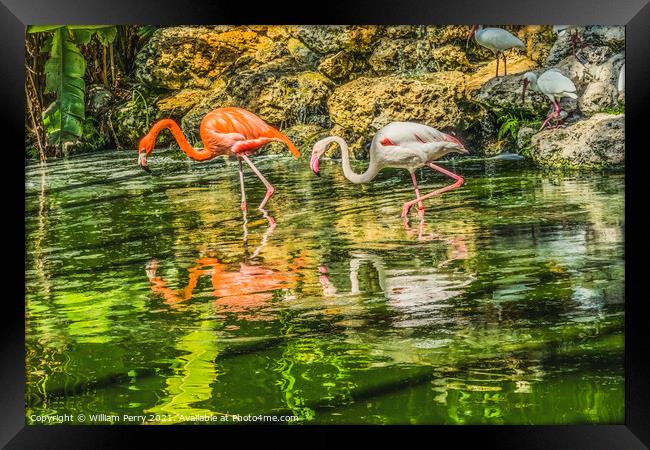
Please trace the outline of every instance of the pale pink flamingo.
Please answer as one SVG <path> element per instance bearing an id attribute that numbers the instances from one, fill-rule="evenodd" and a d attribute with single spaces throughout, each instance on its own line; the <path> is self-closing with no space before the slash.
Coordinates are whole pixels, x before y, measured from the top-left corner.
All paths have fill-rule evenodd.
<path id="1" fill-rule="evenodd" d="M 411 175 L 416 196 L 414 200 L 404 203 L 401 216 L 406 217 L 411 207 L 417 203 L 420 216 L 424 214 L 423 200 L 453 189 L 460 187 L 464 181 L 462 177 L 431 162 L 453 152 L 463 154 L 469 153 L 458 139 L 451 135 L 443 133 L 433 128 L 422 124 L 410 122 L 392 122 L 379 130 L 373 138 L 369 153 L 370 160 L 368 168 L 364 174 L 357 174 L 351 170 L 348 146 L 344 139 L 337 136 L 331 136 L 318 141 L 313 147 L 310 164 L 312 171 L 319 175 L 319 160 L 330 143 L 337 143 L 341 148 L 343 173 L 348 180 L 355 184 L 368 183 L 374 179 L 381 169 L 387 167 L 407 169 Z M 456 180 L 453 184 L 421 196 L 414 171 L 425 165 Z"/>

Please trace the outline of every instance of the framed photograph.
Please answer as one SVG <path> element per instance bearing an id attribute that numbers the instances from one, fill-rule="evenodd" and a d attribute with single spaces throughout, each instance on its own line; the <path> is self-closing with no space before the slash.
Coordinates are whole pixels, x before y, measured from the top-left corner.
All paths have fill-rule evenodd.
<path id="1" fill-rule="evenodd" d="M 644 137 L 642 110 L 648 102 L 650 6 L 644 0 L 583 6 L 579 1 L 462 3 L 360 2 L 311 12 L 200 2 L 181 8 L 173 2 L 54 4 L 2 0 L 6 131 L 18 135 L 24 173 L 7 183 L 18 212 L 25 220 L 15 233 L 23 238 L 25 266 L 8 264 L 24 287 L 11 296 L 3 350 L 4 421 L 0 443 L 8 448 L 100 448 L 126 444 L 125 435 L 198 426 L 285 426 L 376 425 L 408 425 L 461 439 L 493 439 L 503 448 L 648 448 L 648 338 L 642 309 Z"/>

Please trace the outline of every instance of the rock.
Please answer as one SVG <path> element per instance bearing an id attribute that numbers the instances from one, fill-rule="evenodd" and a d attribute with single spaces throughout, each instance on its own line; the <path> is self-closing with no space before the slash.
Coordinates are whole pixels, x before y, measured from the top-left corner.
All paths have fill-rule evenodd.
<path id="1" fill-rule="evenodd" d="M 587 46 L 584 47 L 576 46 L 576 56 L 586 63 L 600 64 L 606 61 L 614 54 L 619 52 L 623 49 L 625 40 L 624 31 L 624 27 L 612 26 L 592 26 L 588 27 L 578 27 L 577 30 L 581 38 Z M 553 66 L 568 57 L 573 57 L 570 33 L 567 30 L 557 35 L 557 39 L 551 49 L 545 64 L 547 66 Z"/>
<path id="2" fill-rule="evenodd" d="M 377 74 L 384 75 L 393 73 L 397 73 L 419 69 L 426 69 L 426 65 L 430 51 L 427 40 L 400 39 L 384 38 L 379 41 L 368 61 L 370 65 Z"/>
<path id="3" fill-rule="evenodd" d="M 496 82 L 493 80 L 499 80 L 503 78 L 502 72 L 502 59 L 500 65 L 500 75 L 498 79 L 495 77 L 496 61 L 492 60 L 472 74 L 467 81 L 468 89 L 471 92 L 481 89 L 481 92 L 489 83 L 491 87 Z M 520 80 L 522 75 L 527 71 L 534 71 L 539 65 L 525 56 L 513 54 L 507 56 L 507 64 L 508 74 L 505 78 L 513 77 Z M 521 88 L 519 92 L 521 95 Z"/>
<path id="4" fill-rule="evenodd" d="M 328 129 L 319 125 L 309 124 L 299 124 L 282 130 L 282 131 L 294 144 L 300 150 L 302 158 L 309 158 L 313 145 L 319 140 L 329 135 L 330 134 Z M 276 142 L 271 142 L 264 150 L 270 153 L 287 154 L 287 148 L 284 144 Z"/>
<path id="5" fill-rule="evenodd" d="M 289 38 L 286 43 L 287 49 L 293 58 L 308 67 L 313 68 L 318 67 L 319 56 L 311 50 L 299 40 L 295 38 Z"/>
<path id="6" fill-rule="evenodd" d="M 534 135 L 531 140 L 531 155 L 534 161 L 541 165 L 552 166 L 589 168 L 617 166 L 625 163 L 625 152 L 624 115 L 597 114 L 591 117 L 577 122 L 565 128 L 545 130 Z"/>
<path id="7" fill-rule="evenodd" d="M 199 102 L 183 117 L 181 124 L 183 130 L 194 139 L 198 141 L 198 131 L 201 120 L 210 111 L 219 107 L 234 106 L 244 108 L 254 113 L 270 124 L 279 128 L 283 128 L 298 124 L 305 124 L 309 123 L 329 127 L 330 125 L 327 113 L 326 101 L 332 90 L 334 84 L 319 72 L 303 72 L 295 74 L 287 74 L 279 70 L 269 69 L 262 69 L 243 71 L 234 76 L 227 82 L 221 81 L 215 84 L 209 94 L 203 96 Z"/>
<path id="8" fill-rule="evenodd" d="M 297 37 L 308 47 L 317 53 L 324 54 L 334 53 L 343 50 L 351 52 L 364 53 L 369 53 L 372 49 L 375 39 L 378 35 L 378 26 L 352 26 L 348 25 L 320 26 L 303 26 L 297 27 Z"/>
<path id="9" fill-rule="evenodd" d="M 527 147 L 530 143 L 532 137 L 537 131 L 537 129 L 527 126 L 523 126 L 519 128 L 517 135 L 517 140 L 516 144 L 518 149 L 522 149 Z"/>
<path id="10" fill-rule="evenodd" d="M 136 78 L 145 84 L 153 87 L 174 90 L 191 87 L 196 88 L 207 88 L 216 80 L 236 65 L 241 66 L 243 61 L 249 65 L 262 64 L 289 52 L 281 42 L 276 42 L 263 34 L 254 31 L 246 27 L 203 27 L 184 26 L 158 29 L 136 57 Z"/>
<path id="11" fill-rule="evenodd" d="M 468 36 L 471 28 L 471 26 L 435 26 L 431 25 L 426 27 L 426 32 L 427 38 L 431 43 L 435 47 L 451 44 L 461 45 L 465 45 Z"/>
<path id="12" fill-rule="evenodd" d="M 295 74 L 285 74 L 281 72 L 258 70 L 252 70 L 237 74 L 228 82 L 227 93 L 245 108 L 253 111 L 269 123 L 284 127 L 299 123 L 313 123 L 323 119 L 312 117 L 327 115 L 326 102 L 332 90 L 334 84 L 319 72 L 303 72 Z"/>
<path id="13" fill-rule="evenodd" d="M 526 56 L 539 65 L 544 64 L 550 53 L 555 37 L 551 26 L 528 25 L 521 28 L 516 34 L 526 45 Z"/>
<path id="14" fill-rule="evenodd" d="M 578 100 L 578 104 L 581 111 L 587 116 L 614 106 L 617 102 L 617 91 L 612 82 L 596 81 L 595 82 L 589 83 L 581 94 Z"/>
<path id="15" fill-rule="evenodd" d="M 168 117 L 182 117 L 205 97 L 209 91 L 196 89 L 183 89 L 168 97 L 161 99 L 156 102 L 156 106 L 159 114 Z"/>
<path id="16" fill-rule="evenodd" d="M 104 86 L 95 84 L 88 87 L 86 95 L 86 108 L 87 112 L 91 113 L 96 113 L 108 107 L 113 99 L 113 94 L 106 88 Z"/>
<path id="17" fill-rule="evenodd" d="M 518 111 L 529 116 L 538 117 L 544 115 L 550 108 L 548 99 L 541 95 L 530 90 L 527 91 L 525 101 L 522 103 L 522 74 L 517 74 L 496 78 L 492 78 L 483 85 L 475 97 L 476 100 L 497 115 L 500 115 L 506 112 Z M 542 71 L 540 70 L 532 70 L 539 75 Z"/>
<path id="18" fill-rule="evenodd" d="M 361 72 L 368 68 L 366 61 L 351 53 L 344 51 L 340 51 L 322 60 L 318 67 L 318 70 L 329 78 L 337 82 L 348 80 L 355 73 Z"/>
<path id="19" fill-rule="evenodd" d="M 136 148 L 139 141 L 150 129 L 151 125 L 158 119 L 154 98 L 146 98 L 141 94 L 137 95 L 133 95 L 128 101 L 118 104 L 115 108 L 111 110 L 111 121 L 117 142 L 118 146 L 129 148 Z M 161 133 L 157 142 L 161 145 L 167 145 L 173 141 L 169 133 Z"/>
<path id="20" fill-rule="evenodd" d="M 571 56 L 566 58 L 557 64 L 556 68 L 571 79 L 576 86 L 579 98 L 576 104 L 583 115 L 591 115 L 605 109 L 616 107 L 618 100 L 616 87 L 618 72 L 616 66 L 622 64 L 624 54 L 620 53 L 614 55 L 602 64 L 595 64 L 589 63 L 585 65 L 581 63 Z"/>
<path id="21" fill-rule="evenodd" d="M 455 71 L 423 75 L 416 77 L 395 76 L 375 77 L 360 77 L 335 89 L 327 103 L 331 119 L 336 126 L 332 133 L 339 132 L 352 141 L 350 145 L 352 151 L 361 149 L 364 142 L 372 137 L 378 129 L 393 121 L 416 121 L 441 129 L 456 128 L 464 118 L 460 104 L 466 100 L 465 89 L 465 74 Z"/>
<path id="22" fill-rule="evenodd" d="M 409 72 L 420 72 L 454 70 L 468 71 L 470 67 L 465 52 L 455 45 L 446 44 L 436 47 L 425 37 L 419 38 L 402 39 L 386 38 L 380 39 L 368 61 L 376 73 L 382 75 Z"/>
<path id="23" fill-rule="evenodd" d="M 471 70 L 472 68 L 467 58 L 466 54 L 462 49 L 455 45 L 444 45 L 444 46 L 433 48 L 431 52 L 432 63 L 428 66 L 438 71 L 454 70 L 458 70 L 466 72 Z"/>
<path id="24" fill-rule="evenodd" d="M 400 25 L 396 26 L 387 26 L 384 28 L 383 35 L 384 36 L 391 39 L 396 39 L 405 38 L 410 39 L 417 38 L 423 35 L 423 33 L 426 33 L 426 27 L 421 26 L 407 25 Z"/>
<path id="25" fill-rule="evenodd" d="M 597 165 L 603 160 L 613 159 L 585 129 L 591 127 L 593 135 L 604 126 L 607 135 L 615 133 L 599 121 L 589 122 L 603 111 L 618 111 L 621 98 L 616 87 L 618 72 L 624 59 L 624 29 L 620 27 L 587 26 L 582 32 L 589 47 L 580 50 L 581 62 L 572 57 L 568 34 L 557 37 L 548 26 L 504 26 L 524 41 L 527 49 L 507 52 L 508 76 L 494 79 L 495 63 L 493 53 L 473 41 L 465 48 L 470 26 L 256 26 L 188 26 L 159 28 L 137 56 L 135 76 L 141 81 L 128 95 L 129 100 L 120 102 L 108 97 L 101 86 L 90 86 L 87 94 L 88 110 L 111 118 L 106 123 L 113 128 L 120 144 L 133 148 L 154 121 L 165 116 L 177 120 L 191 144 L 199 143 L 199 125 L 205 114 L 218 107 L 236 106 L 248 109 L 289 136 L 303 152 L 308 152 L 315 141 L 328 134 L 336 134 L 346 138 L 355 157 L 366 157 L 370 140 L 377 130 L 391 121 L 407 120 L 421 122 L 445 131 L 456 130 L 474 154 L 492 154 L 507 140 L 496 141 L 500 117 L 512 113 L 521 120 L 516 142 L 508 139 L 507 146 L 528 149 L 535 147 L 539 162 L 548 156 L 550 163 L 572 161 Z M 539 125 L 531 123 L 544 118 L 551 109 L 547 98 L 531 91 L 523 105 L 521 99 L 521 75 L 529 70 L 539 73 L 555 66 L 577 84 L 579 100 L 563 99 L 561 105 L 569 127 L 535 134 Z M 575 147 L 566 154 L 545 146 L 540 136 Z M 591 160 L 578 147 L 589 138 L 598 156 Z M 280 144 L 271 144 L 267 151 L 286 154 L 286 148 Z M 173 142 L 168 133 L 162 133 L 161 145 Z M 570 137 L 558 138 L 575 132 L 575 144 Z"/>
<path id="26" fill-rule="evenodd" d="M 619 51 L 623 49 L 625 45 L 625 27 L 621 26 L 607 26 L 595 25 L 593 26 L 586 27 L 585 33 L 585 37 L 588 42 L 608 47 L 615 51 Z"/>

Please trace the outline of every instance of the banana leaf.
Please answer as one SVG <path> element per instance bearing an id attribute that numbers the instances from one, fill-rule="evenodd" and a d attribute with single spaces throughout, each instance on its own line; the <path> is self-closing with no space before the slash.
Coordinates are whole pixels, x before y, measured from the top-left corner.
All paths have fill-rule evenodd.
<path id="1" fill-rule="evenodd" d="M 103 46 L 108 46 L 114 41 L 117 34 L 117 28 L 114 26 L 110 27 L 107 27 L 95 30 L 95 33 L 98 39 Z"/>
<path id="2" fill-rule="evenodd" d="M 82 124 L 84 117 L 84 92 L 85 84 L 83 78 L 85 72 L 86 64 L 84 59 L 75 43 L 70 38 L 70 33 L 64 28 L 58 28 L 53 31 L 52 43 L 49 58 L 45 65 L 46 80 L 45 93 L 57 93 L 57 99 L 43 112 L 43 121 L 51 142 L 57 145 L 79 138 L 82 134 Z"/>
<path id="3" fill-rule="evenodd" d="M 27 27 L 27 33 L 37 33 L 41 32 L 54 31 L 59 29 L 66 28 L 70 30 L 95 30 L 114 27 L 114 25 L 32 25 Z"/>

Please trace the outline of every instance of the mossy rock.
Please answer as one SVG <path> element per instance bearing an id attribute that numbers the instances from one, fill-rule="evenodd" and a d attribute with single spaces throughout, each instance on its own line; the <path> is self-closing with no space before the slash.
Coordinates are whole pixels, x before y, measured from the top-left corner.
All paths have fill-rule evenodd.
<path id="1" fill-rule="evenodd" d="M 589 118 L 574 123 L 565 128 L 557 129 L 546 129 L 532 136 L 530 154 L 535 162 L 544 166 L 582 168 L 591 168 L 614 167 L 625 165 L 625 142 L 624 115 L 597 114 Z"/>
<path id="2" fill-rule="evenodd" d="M 330 135 L 329 130 L 319 125 L 311 124 L 300 124 L 281 130 L 294 144 L 301 151 L 301 159 L 309 159 L 313 145 L 319 140 Z M 284 154 L 288 154 L 286 145 L 278 142 L 272 142 L 267 146 L 265 151 L 271 153 Z"/>
<path id="3" fill-rule="evenodd" d="M 374 26 L 339 25 L 329 26 L 310 25 L 297 27 L 297 36 L 307 47 L 320 54 L 327 54 L 334 53 L 344 50 L 350 52 L 366 54 L 372 50 L 377 38 L 380 34 L 380 27 Z"/>
<path id="4" fill-rule="evenodd" d="M 158 115 L 158 111 L 155 106 L 155 99 L 149 99 L 145 105 L 145 100 L 135 95 L 129 100 L 121 103 L 115 106 L 111 111 L 111 121 L 117 142 L 116 143 L 119 147 L 128 148 L 136 148 L 139 141 L 150 129 L 151 125 L 160 118 Z M 158 138 L 157 145 L 169 145 L 173 140 L 168 133 L 161 133 Z"/>
<path id="5" fill-rule="evenodd" d="M 349 80 L 353 75 L 366 72 L 370 67 L 366 59 L 360 57 L 356 54 L 344 51 L 341 51 L 326 57 L 321 61 L 318 67 L 318 71 L 322 73 L 330 79 L 338 83 Z"/>
<path id="6" fill-rule="evenodd" d="M 186 26 L 159 28 L 136 57 L 136 77 L 143 83 L 153 87 L 174 90 L 185 88 L 208 88 L 213 81 L 223 76 L 236 64 L 241 67 L 241 61 L 247 61 L 251 64 L 263 64 L 289 52 L 282 42 L 275 41 L 267 36 L 262 28 L 256 30 L 248 27 L 229 27 L 223 28 Z"/>
<path id="7" fill-rule="evenodd" d="M 465 75 L 460 72 L 439 72 L 412 77 L 404 76 L 362 77 L 336 88 L 328 101 L 328 109 L 333 123 L 338 126 L 337 130 L 343 129 L 348 137 L 354 137 L 354 142 L 349 142 L 351 150 L 359 150 L 363 140 L 371 138 L 380 128 L 393 121 L 417 121 L 441 129 L 456 129 L 463 117 L 461 103 L 466 100 L 465 89 Z"/>

